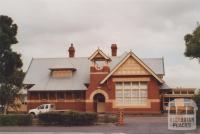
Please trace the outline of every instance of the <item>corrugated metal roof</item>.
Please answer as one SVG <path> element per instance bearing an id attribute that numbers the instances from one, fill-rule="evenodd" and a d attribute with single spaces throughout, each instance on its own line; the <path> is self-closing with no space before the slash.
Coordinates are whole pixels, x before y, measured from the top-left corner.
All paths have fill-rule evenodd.
<path id="1" fill-rule="evenodd" d="M 149 58 L 145 58 L 141 59 L 147 66 L 153 70 L 156 74 L 161 74 L 162 76 L 165 72 L 164 71 L 164 63 L 163 58 L 155 58 L 147 59 Z"/>
<path id="2" fill-rule="evenodd" d="M 160 87 L 161 90 L 167 90 L 172 88 L 165 83 L 163 83 Z"/>
<path id="3" fill-rule="evenodd" d="M 24 82 L 24 84 L 36 84 L 29 90 L 35 90 L 33 91 L 40 90 L 86 90 L 86 88 L 84 85 L 84 83 L 88 83 L 89 81 L 89 75 L 90 63 L 87 58 L 83 58 L 85 57 L 81 58 L 49 58 L 33 59 L 25 77 Z M 75 67 L 76 69 L 76 71 L 74 72 L 72 77 L 68 78 L 56 78 L 50 77 L 50 72 L 49 68 L 51 68 L 57 66 L 61 66 L 58 64 L 62 64 L 62 68 L 64 62 L 69 63 L 71 63 L 69 67 L 70 69 L 72 64 L 74 69 Z M 66 66 L 65 66 L 66 68 L 68 67 Z"/>
<path id="4" fill-rule="evenodd" d="M 91 62 L 88 59 L 88 57 L 78 57 L 70 58 L 64 57 L 66 58 L 39 58 L 33 59 L 26 74 L 25 78 L 23 82 L 25 84 L 36 84 L 31 88 L 28 90 L 32 91 L 36 91 L 43 90 L 47 91 L 62 90 L 86 90 L 85 83 L 89 83 L 90 79 L 89 77 L 90 75 L 90 66 Z M 140 59 L 145 63 L 157 74 L 164 74 L 163 62 L 162 58 L 147 58 L 143 59 Z M 56 78 L 50 77 L 50 72 L 49 68 L 75 68 L 76 70 L 77 71 L 73 72 L 73 76 L 69 78 Z M 112 70 L 124 57 L 128 53 L 125 53 L 121 56 L 117 57 L 111 57 L 112 61 L 109 65 Z"/>

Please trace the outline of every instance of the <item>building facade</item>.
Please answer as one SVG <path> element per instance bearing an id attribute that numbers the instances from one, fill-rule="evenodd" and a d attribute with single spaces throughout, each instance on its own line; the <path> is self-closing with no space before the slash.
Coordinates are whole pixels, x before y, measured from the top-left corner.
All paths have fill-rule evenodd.
<path id="1" fill-rule="evenodd" d="M 160 114 L 162 109 L 161 102 L 162 98 L 161 91 L 166 85 L 163 79 L 164 74 L 164 63 L 163 58 L 149 58 L 141 59 L 135 55 L 132 51 L 126 52 L 119 56 L 117 54 L 117 45 L 112 43 L 111 50 L 111 56 L 106 55 L 102 50 L 98 49 L 88 57 L 75 57 L 75 49 L 72 44 L 68 50 L 70 57 L 60 58 L 42 58 L 32 59 L 31 63 L 27 72 L 24 80 L 28 93 L 27 105 L 29 109 L 37 107 L 41 104 L 50 103 L 55 105 L 57 109 L 64 110 L 62 109 L 69 110 L 85 111 L 103 113 L 113 113 L 117 112 L 121 109 L 123 109 L 125 113 L 136 114 Z"/>

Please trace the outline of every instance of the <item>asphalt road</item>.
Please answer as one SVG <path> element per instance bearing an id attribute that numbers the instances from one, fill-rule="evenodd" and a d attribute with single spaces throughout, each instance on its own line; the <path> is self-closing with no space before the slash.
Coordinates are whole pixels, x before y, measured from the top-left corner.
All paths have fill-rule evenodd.
<path id="1" fill-rule="evenodd" d="M 123 126 L 117 126 L 113 124 L 90 126 L 70 127 L 42 126 L 20 127 L 0 127 L 0 134 L 40 134 L 42 131 L 42 134 L 200 134 L 200 128 L 190 131 L 182 131 L 178 130 L 172 131 L 173 130 L 168 130 L 167 122 L 167 118 L 165 117 L 126 117 L 125 120 L 125 125 Z M 26 133 L 21 133 L 24 132 Z"/>

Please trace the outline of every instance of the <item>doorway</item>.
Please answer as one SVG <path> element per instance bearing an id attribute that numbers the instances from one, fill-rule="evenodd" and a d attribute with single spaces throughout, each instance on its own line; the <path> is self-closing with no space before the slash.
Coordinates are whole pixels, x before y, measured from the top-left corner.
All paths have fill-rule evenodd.
<path id="1" fill-rule="evenodd" d="M 98 113 L 105 113 L 105 96 L 103 95 L 104 94 L 98 93 L 93 97 L 94 107 L 94 111 Z"/>

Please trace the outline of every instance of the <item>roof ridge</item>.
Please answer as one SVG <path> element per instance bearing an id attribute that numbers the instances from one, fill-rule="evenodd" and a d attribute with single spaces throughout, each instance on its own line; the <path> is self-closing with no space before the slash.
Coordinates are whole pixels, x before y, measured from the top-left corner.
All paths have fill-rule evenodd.
<path id="1" fill-rule="evenodd" d="M 34 58 L 33 56 L 32 60 L 39 60 L 52 59 L 74 59 L 85 58 L 89 58 L 87 57 L 72 57 L 74 58 L 66 57 L 36 57 Z M 161 57 L 156 57 L 154 58 L 139 58 L 142 59 L 164 59 Z M 121 55 L 119 56 L 112 56 L 109 58 L 120 58 L 123 56 Z"/>
<path id="2" fill-rule="evenodd" d="M 31 58 L 34 60 L 39 60 L 52 59 L 72 59 L 85 58 L 89 58 L 87 57 L 75 57 L 71 58 L 67 57 L 52 57 L 48 58 L 43 57 L 39 58 Z"/>

